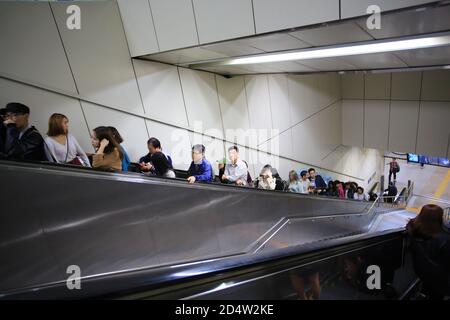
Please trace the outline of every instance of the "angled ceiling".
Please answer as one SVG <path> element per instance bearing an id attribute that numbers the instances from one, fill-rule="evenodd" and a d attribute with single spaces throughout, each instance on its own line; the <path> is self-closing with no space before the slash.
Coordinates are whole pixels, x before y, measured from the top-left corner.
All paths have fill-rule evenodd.
<path id="1" fill-rule="evenodd" d="M 298 49 L 317 48 L 333 45 L 352 44 L 359 42 L 369 42 L 384 39 L 396 38 L 450 31 L 450 3 L 439 5 L 412 9 L 382 14 L 381 30 L 371 30 L 366 27 L 366 18 L 359 18 L 311 27 L 244 38 L 184 49 L 148 55 L 139 58 L 143 59 L 172 64 L 216 73 L 228 76 L 246 74 L 269 73 L 303 73 L 360 70 L 376 70 L 427 67 L 441 67 L 450 64 L 450 46 L 416 50 L 328 58 L 243 65 L 219 65 L 221 61 L 245 56 L 279 52 Z M 210 64 L 217 61 L 218 65 Z M 204 66 L 205 61 L 210 65 Z"/>

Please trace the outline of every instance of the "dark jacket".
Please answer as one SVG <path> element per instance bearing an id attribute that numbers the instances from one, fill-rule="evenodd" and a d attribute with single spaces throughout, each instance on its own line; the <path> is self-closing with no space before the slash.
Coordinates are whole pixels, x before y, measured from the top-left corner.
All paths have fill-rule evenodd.
<path id="1" fill-rule="evenodd" d="M 20 131 L 15 124 L 11 124 L 7 126 L 6 133 L 5 150 L 5 154 L 8 159 L 24 160 L 41 161 L 45 161 L 47 160 L 44 149 L 44 141 L 41 135 L 34 126 L 30 127 L 29 129 L 24 132 L 19 140 Z"/>
<path id="2" fill-rule="evenodd" d="M 432 299 L 442 299 L 445 295 L 450 294 L 450 235 L 444 232 L 431 239 L 423 239 L 417 236 L 415 236 L 409 232 L 411 236 L 410 245 L 414 269 L 416 273 L 422 281 L 425 293 Z"/>
<path id="3" fill-rule="evenodd" d="M 0 117 L 0 155 L 5 153 L 5 146 L 6 132 L 6 128 L 3 123 L 2 119 Z"/>
<path id="4" fill-rule="evenodd" d="M 196 181 L 211 182 L 213 179 L 213 172 L 212 167 L 209 161 L 203 158 L 201 164 L 196 164 L 192 161 L 188 171 L 188 177 L 193 176 L 196 178 Z"/>
<path id="5" fill-rule="evenodd" d="M 318 189 L 326 189 L 327 187 L 327 185 L 321 176 L 322 175 L 316 175 L 315 178 L 315 188 Z M 311 180 L 313 179 L 309 178 L 310 181 L 313 181 Z"/>
<path id="6" fill-rule="evenodd" d="M 149 152 L 148 154 L 140 158 L 139 163 L 144 162 L 144 163 L 148 163 L 151 162 L 151 156 L 152 156 Z M 170 169 L 174 169 L 173 168 L 172 160 L 170 156 L 163 153 L 166 157 L 169 163 L 170 167 Z"/>

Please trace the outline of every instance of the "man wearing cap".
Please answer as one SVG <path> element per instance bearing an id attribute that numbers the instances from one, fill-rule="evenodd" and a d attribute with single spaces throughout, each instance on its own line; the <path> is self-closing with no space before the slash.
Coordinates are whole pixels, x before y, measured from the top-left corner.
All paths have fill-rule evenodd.
<path id="1" fill-rule="evenodd" d="M 8 159 L 12 159 L 23 160 L 44 161 L 46 160 L 44 149 L 44 141 L 41 135 L 34 126 L 29 125 L 29 116 L 30 110 L 26 105 L 15 102 L 6 104 L 6 114 L 4 118 L 3 124 L 6 128 L 6 135 L 4 149 L 4 153 Z"/>

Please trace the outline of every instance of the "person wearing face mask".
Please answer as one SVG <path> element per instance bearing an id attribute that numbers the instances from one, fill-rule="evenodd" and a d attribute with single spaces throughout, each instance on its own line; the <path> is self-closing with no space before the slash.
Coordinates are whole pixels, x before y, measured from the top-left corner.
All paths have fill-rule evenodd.
<path id="1" fill-rule="evenodd" d="M 205 149 L 204 145 L 198 144 L 192 147 L 192 161 L 190 166 L 188 170 L 188 176 L 187 180 L 189 183 L 200 182 L 212 182 L 213 178 L 213 172 L 212 167 L 209 161 L 205 157 Z"/>
<path id="2" fill-rule="evenodd" d="M 47 160 L 44 149 L 44 139 L 35 127 L 29 124 L 29 119 L 30 109 L 25 104 L 14 102 L 6 104 L 6 110 L 1 111 L 4 113 L 3 120 L 3 124 L 5 128 L 5 134 L 3 151 L 4 155 L 7 159 L 22 160 L 43 161 Z"/>

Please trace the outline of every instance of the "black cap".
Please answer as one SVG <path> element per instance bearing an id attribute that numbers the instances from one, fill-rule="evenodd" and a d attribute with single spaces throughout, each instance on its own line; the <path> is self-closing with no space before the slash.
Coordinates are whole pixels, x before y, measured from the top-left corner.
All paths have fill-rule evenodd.
<path id="1" fill-rule="evenodd" d="M 0 116 L 4 116 L 7 112 L 7 109 L 5 108 L 1 108 L 0 111 Z"/>
<path id="2" fill-rule="evenodd" d="M 17 114 L 29 114 L 30 112 L 30 108 L 25 105 L 21 103 L 13 102 L 6 104 L 6 112 L 9 112 Z"/>

